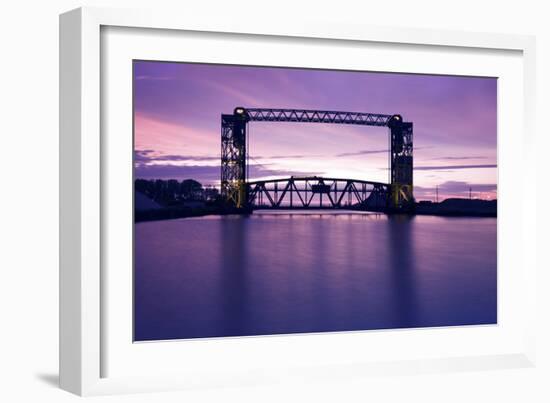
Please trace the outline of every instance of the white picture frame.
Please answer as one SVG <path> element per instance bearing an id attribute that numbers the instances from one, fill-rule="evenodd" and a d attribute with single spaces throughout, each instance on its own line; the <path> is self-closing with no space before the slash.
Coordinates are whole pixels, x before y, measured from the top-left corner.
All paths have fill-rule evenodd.
<path id="1" fill-rule="evenodd" d="M 295 366 L 286 361 L 265 361 L 262 373 L 251 372 L 255 367 L 246 368 L 247 360 L 238 368 L 224 368 L 208 371 L 208 365 L 196 373 L 188 368 L 198 363 L 201 358 L 200 352 L 213 346 L 219 354 L 251 348 L 255 354 L 260 354 L 267 348 L 259 338 L 246 338 L 235 341 L 211 340 L 203 344 L 195 343 L 188 349 L 196 352 L 192 359 L 179 366 L 181 370 L 154 375 L 118 374 L 110 377 L 104 367 L 106 358 L 118 346 L 110 342 L 104 332 L 110 305 L 105 303 L 106 291 L 103 286 L 105 250 L 102 227 L 109 218 L 103 213 L 106 169 L 105 141 L 100 134 L 105 131 L 102 119 L 102 64 L 102 29 L 110 27 L 253 36 L 257 41 L 289 38 L 296 41 L 312 39 L 335 41 L 334 47 L 341 43 L 376 43 L 381 46 L 394 44 L 451 49 L 469 49 L 481 54 L 493 50 L 517 52 L 521 60 L 521 82 L 523 90 L 520 131 L 514 141 L 519 141 L 521 166 L 515 168 L 524 194 L 536 192 L 535 173 L 534 97 L 535 83 L 535 39 L 529 36 L 391 28 L 309 22 L 293 26 L 254 20 L 224 20 L 212 21 L 190 15 L 179 15 L 147 10 L 123 10 L 96 8 L 82 8 L 60 15 L 60 26 L 60 384 L 63 389 L 81 395 L 88 395 L 153 391 L 222 385 L 244 385 L 298 379 L 327 379 L 384 373 L 389 375 L 409 373 L 535 366 L 535 309 L 536 281 L 535 242 L 529 242 L 526 234 L 535 234 L 535 211 L 523 203 L 514 225 L 523 242 L 516 242 L 516 256 L 523 280 L 517 287 L 515 298 L 521 297 L 523 301 L 516 313 L 526 319 L 512 330 L 515 335 L 521 333 L 521 342 L 506 344 L 499 352 L 479 349 L 463 355 L 440 351 L 416 357 L 398 355 L 377 361 L 359 360 L 342 362 L 314 354 L 326 343 L 360 343 L 365 334 L 325 336 L 322 340 L 313 335 L 294 336 L 290 339 L 270 337 L 270 349 L 284 349 L 294 343 L 297 349 L 313 345 L 309 362 L 306 354 Z M 427 332 L 413 333 L 400 332 L 399 337 L 412 337 L 425 344 L 461 330 L 447 329 L 434 336 Z M 463 335 L 473 345 L 478 336 L 473 329 Z M 176 343 L 166 343 L 161 354 L 166 354 L 177 348 Z M 514 163 L 499 159 L 499 166 Z M 491 330 L 480 330 L 485 336 L 490 337 Z M 499 199 L 499 221 L 501 204 Z"/>

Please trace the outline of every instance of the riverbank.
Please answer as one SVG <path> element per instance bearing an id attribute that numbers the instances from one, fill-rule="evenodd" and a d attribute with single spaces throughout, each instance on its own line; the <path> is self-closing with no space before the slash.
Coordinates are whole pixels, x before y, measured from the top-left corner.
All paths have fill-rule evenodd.
<path id="1" fill-rule="evenodd" d="M 419 215 L 453 216 L 462 217 L 497 217 L 497 200 L 461 199 L 453 198 L 451 199 L 447 199 L 439 203 L 427 202 L 422 202 L 416 203 L 414 214 Z"/>
<path id="2" fill-rule="evenodd" d="M 440 203 L 426 202 L 422 202 L 416 203 L 414 209 L 408 214 L 415 215 L 449 216 L 458 217 L 497 217 L 497 200 L 492 200 L 488 201 L 475 199 L 447 199 Z M 213 205 L 205 205 L 196 207 L 184 206 L 177 206 L 159 207 L 148 209 L 135 210 L 135 223 L 139 222 L 183 218 L 198 217 L 212 215 L 221 215 L 251 213 L 252 210 L 243 211 L 242 209 L 238 209 L 225 206 Z M 348 210 L 365 211 L 356 206 Z M 288 210 L 291 211 L 299 211 L 299 209 Z"/>
<path id="3" fill-rule="evenodd" d="M 212 215 L 242 214 L 244 211 L 235 208 L 214 206 L 193 207 L 177 206 L 169 207 L 146 210 L 136 210 L 134 216 L 135 222 L 153 221 L 162 220 L 182 218 L 198 217 Z"/>

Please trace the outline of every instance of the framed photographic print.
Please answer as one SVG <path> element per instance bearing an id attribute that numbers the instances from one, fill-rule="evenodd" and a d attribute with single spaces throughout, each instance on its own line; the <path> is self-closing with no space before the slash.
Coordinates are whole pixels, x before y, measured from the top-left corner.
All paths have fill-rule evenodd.
<path id="1" fill-rule="evenodd" d="M 297 378 L 324 379 L 350 374 L 438 372 L 444 370 L 533 366 L 533 312 L 536 268 L 525 236 L 535 224 L 533 211 L 522 208 L 528 200 L 516 188 L 532 189 L 532 151 L 533 39 L 522 36 L 429 31 L 312 24 L 282 28 L 257 22 L 217 23 L 148 12 L 80 8 L 61 16 L 61 155 L 60 378 L 62 387 L 77 394 L 100 394 L 225 385 L 243 385 Z"/>
<path id="2" fill-rule="evenodd" d="M 367 72 L 133 60 L 134 115 L 134 341 L 447 326 L 497 324 L 496 152 L 497 78 Z M 349 112 L 359 110 L 400 111 L 396 113 Z"/>

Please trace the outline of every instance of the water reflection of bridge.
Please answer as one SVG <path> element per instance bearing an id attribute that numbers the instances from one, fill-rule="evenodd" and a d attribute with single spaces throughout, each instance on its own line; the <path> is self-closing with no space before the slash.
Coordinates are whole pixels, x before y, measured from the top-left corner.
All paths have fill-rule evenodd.
<path id="1" fill-rule="evenodd" d="M 274 209 L 339 208 L 357 208 L 362 210 L 381 211 L 387 208 L 390 189 L 388 184 L 377 182 L 349 179 L 314 177 L 293 177 L 281 179 L 254 181 L 247 183 L 248 204 L 251 208 L 258 209 L 274 208 Z"/>

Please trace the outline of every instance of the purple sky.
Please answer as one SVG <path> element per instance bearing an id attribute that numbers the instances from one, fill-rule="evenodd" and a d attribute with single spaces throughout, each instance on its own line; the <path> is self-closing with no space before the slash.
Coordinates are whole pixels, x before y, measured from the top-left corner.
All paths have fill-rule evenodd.
<path id="1" fill-rule="evenodd" d="M 156 178 L 195 179 L 204 184 L 218 184 L 220 172 L 220 114 L 232 112 L 235 106 L 256 107 L 320 109 L 392 114 L 398 113 L 414 124 L 414 191 L 416 199 L 433 199 L 438 184 L 440 200 L 447 197 L 467 197 L 470 186 L 474 197 L 496 198 L 496 109 L 497 79 L 483 78 L 271 68 L 134 61 L 135 148 L 136 178 Z M 249 126 L 250 177 L 255 179 L 307 174 L 388 182 L 387 128 L 322 124 L 252 122 Z"/>

